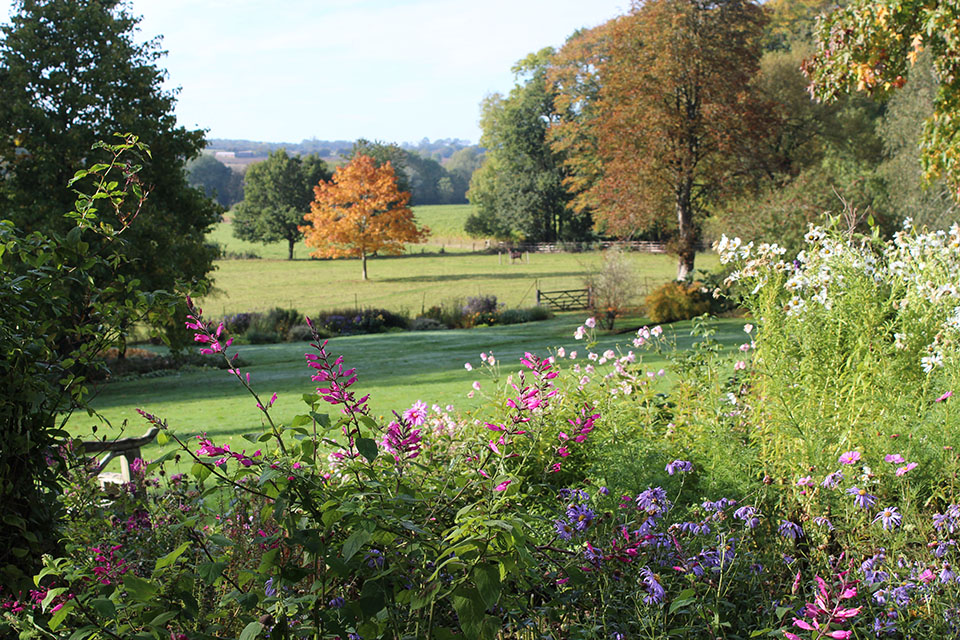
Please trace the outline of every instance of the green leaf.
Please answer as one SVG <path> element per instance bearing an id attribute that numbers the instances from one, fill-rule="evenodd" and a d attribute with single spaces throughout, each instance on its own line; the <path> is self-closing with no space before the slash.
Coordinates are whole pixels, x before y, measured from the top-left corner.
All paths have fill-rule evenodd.
<path id="1" fill-rule="evenodd" d="M 57 611 L 54 614 L 50 619 L 47 626 L 54 632 L 63 622 L 69 614 L 75 607 L 74 601 L 68 601 Z"/>
<path id="2" fill-rule="evenodd" d="M 669 608 L 669 613 L 672 614 L 681 608 L 690 604 L 695 601 L 695 589 L 689 588 L 682 591 L 677 596 L 671 604 Z"/>
<path id="3" fill-rule="evenodd" d="M 359 549 L 371 539 L 371 535 L 366 531 L 361 529 L 356 531 L 347 538 L 343 545 L 342 549 L 343 561 L 348 562 L 356 553 Z"/>
<path id="4" fill-rule="evenodd" d="M 197 566 L 197 572 L 203 581 L 207 584 L 212 584 L 222 575 L 223 571 L 227 568 L 228 564 L 227 562 L 207 562 L 201 563 Z"/>
<path id="5" fill-rule="evenodd" d="M 372 430 L 376 431 L 378 428 L 376 421 L 372 418 L 366 415 L 360 415 L 359 418 L 360 423 Z"/>
<path id="6" fill-rule="evenodd" d="M 487 609 L 494 607 L 497 603 L 500 595 L 501 588 L 499 567 L 496 565 L 479 565 L 473 569 L 474 582 L 481 597 Z"/>
<path id="7" fill-rule="evenodd" d="M 173 564 L 173 563 L 193 544 L 189 541 L 183 543 L 173 551 L 156 561 L 154 572 L 158 571 Z"/>
<path id="8" fill-rule="evenodd" d="M 50 603 L 58 596 L 67 591 L 67 588 L 63 587 L 48 590 L 46 594 L 41 603 L 41 607 L 45 612 Z"/>
<path id="9" fill-rule="evenodd" d="M 78 629 L 70 636 L 68 640 L 82 640 L 90 636 L 95 632 L 99 630 L 97 626 L 93 625 L 87 625 Z"/>
<path id="10" fill-rule="evenodd" d="M 378 448 L 375 440 L 368 438 L 361 438 L 356 439 L 357 450 L 367 461 L 372 463 L 376 458 L 378 454 Z"/>
<path id="11" fill-rule="evenodd" d="M 171 620 L 177 617 L 178 612 L 174 611 L 166 611 L 156 616 L 149 624 L 154 627 L 161 627 L 165 625 Z"/>
<path id="12" fill-rule="evenodd" d="M 142 602 L 150 602 L 159 590 L 157 586 L 130 573 L 125 573 L 123 579 L 123 583 L 126 590 L 133 599 Z"/>
<path id="13" fill-rule="evenodd" d="M 91 606 L 101 617 L 111 619 L 115 617 L 116 613 L 116 608 L 113 602 L 106 598 L 97 598 L 90 601 Z"/>
<path id="14" fill-rule="evenodd" d="M 242 631 L 239 637 L 239 640 L 252 640 L 258 636 L 263 629 L 263 625 L 257 621 L 253 621 L 247 625 Z"/>

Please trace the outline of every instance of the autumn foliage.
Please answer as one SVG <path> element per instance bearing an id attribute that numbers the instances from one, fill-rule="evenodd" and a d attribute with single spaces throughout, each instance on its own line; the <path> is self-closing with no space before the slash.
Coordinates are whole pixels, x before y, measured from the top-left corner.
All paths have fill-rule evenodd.
<path id="1" fill-rule="evenodd" d="M 367 279 L 366 261 L 368 256 L 381 253 L 397 255 L 403 253 L 405 244 L 424 242 L 430 230 L 425 227 L 417 227 L 412 210 L 408 206 L 410 193 L 399 191 L 392 165 L 388 162 L 378 167 L 373 159 L 365 155 L 357 155 L 348 164 L 337 168 L 331 181 L 322 181 L 314 188 L 315 199 L 304 218 L 309 224 L 301 227 L 307 245 L 317 249 L 310 255 L 321 258 L 360 257 L 362 261 L 362 278 Z"/>
<path id="2" fill-rule="evenodd" d="M 751 142 L 763 131 L 762 108 L 750 89 L 758 67 L 764 17 L 760 6 L 745 0 L 652 0 L 635 4 L 631 13 L 571 39 L 558 55 L 553 80 L 559 89 L 560 122 L 551 133 L 553 149 L 567 154 L 568 187 L 578 192 L 573 206 L 592 209 L 599 230 L 622 238 L 653 229 L 672 234 L 674 249 L 679 258 L 678 278 L 683 279 L 692 271 L 701 220 L 712 203 L 735 182 L 757 145 Z"/>

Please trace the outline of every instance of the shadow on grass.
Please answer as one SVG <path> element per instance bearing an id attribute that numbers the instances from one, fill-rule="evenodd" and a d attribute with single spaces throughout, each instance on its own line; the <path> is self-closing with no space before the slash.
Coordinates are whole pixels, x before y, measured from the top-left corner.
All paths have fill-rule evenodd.
<path id="1" fill-rule="evenodd" d="M 500 280 L 548 278 L 553 279 L 563 277 L 582 277 L 583 273 L 578 271 L 562 272 L 555 271 L 535 272 L 517 272 L 473 273 L 465 278 L 463 274 L 446 274 L 407 276 L 392 278 L 375 278 L 379 282 L 397 283 L 404 282 L 430 282 L 453 281 L 469 281 L 475 279 L 496 279 Z"/>

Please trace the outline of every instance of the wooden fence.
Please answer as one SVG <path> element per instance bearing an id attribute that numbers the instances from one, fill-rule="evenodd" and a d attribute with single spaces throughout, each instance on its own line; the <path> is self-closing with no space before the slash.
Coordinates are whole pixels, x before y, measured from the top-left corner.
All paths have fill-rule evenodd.
<path id="1" fill-rule="evenodd" d="M 515 251 L 537 253 L 571 253 L 618 248 L 625 251 L 663 254 L 667 252 L 666 243 L 650 241 L 599 241 L 595 242 L 569 242 L 547 243 L 502 243 L 491 248 L 500 251 Z M 698 251 L 704 251 L 708 249 L 707 245 L 700 244 L 697 248 Z"/>
<path id="2" fill-rule="evenodd" d="M 588 309 L 591 305 L 591 289 L 558 290 L 556 291 L 541 291 L 538 287 L 536 295 L 536 302 L 537 306 L 544 306 L 554 310 L 558 310 L 562 311 Z"/>

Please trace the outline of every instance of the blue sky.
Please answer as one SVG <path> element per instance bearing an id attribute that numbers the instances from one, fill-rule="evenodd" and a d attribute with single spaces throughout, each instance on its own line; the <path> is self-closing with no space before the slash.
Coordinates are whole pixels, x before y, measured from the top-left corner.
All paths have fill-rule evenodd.
<path id="1" fill-rule="evenodd" d="M 142 36 L 163 35 L 163 46 L 169 53 L 161 63 L 169 72 L 168 88 L 180 87 L 177 114 L 180 125 L 209 129 L 208 137 L 297 142 L 305 138 L 353 140 L 359 137 L 399 142 L 454 137 L 478 141 L 479 102 L 487 93 L 508 91 L 514 85 L 510 67 L 525 55 L 546 46 L 560 46 L 576 28 L 597 25 L 628 10 L 630 0 L 285 0 L 278 2 L 243 0 L 132 0 L 133 13 L 142 15 Z M 10 4 L 0 16 L 6 22 Z"/>

